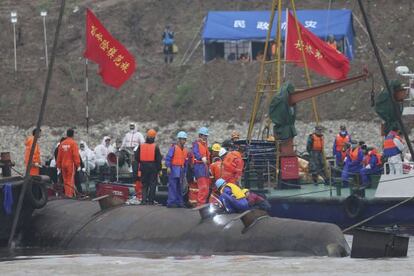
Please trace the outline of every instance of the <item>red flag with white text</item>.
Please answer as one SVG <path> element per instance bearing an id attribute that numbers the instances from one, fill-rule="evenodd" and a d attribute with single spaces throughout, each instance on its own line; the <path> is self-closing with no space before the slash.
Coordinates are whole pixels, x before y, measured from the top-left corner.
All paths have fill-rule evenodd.
<path id="1" fill-rule="evenodd" d="M 128 80 L 135 71 L 136 65 L 134 56 L 118 41 L 114 38 L 110 34 L 96 17 L 91 10 L 87 9 L 86 24 L 86 49 L 84 53 L 84 57 L 99 64 L 100 69 L 99 73 L 105 83 L 118 89 Z"/>
<path id="2" fill-rule="evenodd" d="M 319 74 L 325 76 L 331 79 L 338 80 L 346 78 L 350 68 L 349 60 L 340 52 L 329 45 L 307 29 L 298 21 L 297 21 L 301 35 L 302 41 L 300 38 L 297 30 L 295 17 L 289 12 L 287 22 L 286 60 L 295 62 L 297 64 L 303 67 L 304 65 L 302 55 L 302 48 L 306 59 L 307 67 Z"/>

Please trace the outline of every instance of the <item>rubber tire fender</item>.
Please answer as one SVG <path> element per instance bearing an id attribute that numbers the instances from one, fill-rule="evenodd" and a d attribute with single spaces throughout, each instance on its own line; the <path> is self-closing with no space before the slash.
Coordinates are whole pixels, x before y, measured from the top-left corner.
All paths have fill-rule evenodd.
<path id="1" fill-rule="evenodd" d="M 39 209 L 45 206 L 48 200 L 47 191 L 45 186 L 32 180 L 30 180 L 27 185 L 28 185 L 26 191 L 26 198 L 32 206 L 35 209 Z"/>
<path id="2" fill-rule="evenodd" d="M 364 203 L 361 197 L 357 195 L 354 194 L 347 197 L 344 202 L 344 206 L 345 212 L 348 217 L 352 219 L 356 218 L 360 216 L 364 208 Z"/>

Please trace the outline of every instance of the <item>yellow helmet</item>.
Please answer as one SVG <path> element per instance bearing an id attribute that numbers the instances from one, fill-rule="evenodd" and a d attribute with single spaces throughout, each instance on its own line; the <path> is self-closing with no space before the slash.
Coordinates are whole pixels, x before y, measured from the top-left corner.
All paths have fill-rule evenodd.
<path id="1" fill-rule="evenodd" d="M 212 151 L 219 152 L 221 148 L 221 145 L 217 143 L 216 143 L 212 145 Z"/>

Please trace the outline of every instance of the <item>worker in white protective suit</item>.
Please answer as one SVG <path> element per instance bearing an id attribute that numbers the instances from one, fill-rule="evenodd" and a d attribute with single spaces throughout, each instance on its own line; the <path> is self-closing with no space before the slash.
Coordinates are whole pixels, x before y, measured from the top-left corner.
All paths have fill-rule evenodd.
<path id="1" fill-rule="evenodd" d="M 95 147 L 94 152 L 95 152 L 96 164 L 98 166 L 103 166 L 108 165 L 107 158 L 107 157 L 109 153 L 113 153 L 115 152 L 115 148 L 111 145 L 111 139 L 109 136 L 105 136 L 102 141 L 102 143 Z"/>
<path id="2" fill-rule="evenodd" d="M 136 129 L 135 123 L 130 122 L 129 127 L 130 131 L 127 133 L 125 135 L 122 142 L 121 149 L 126 149 L 130 152 L 132 153 L 134 148 L 146 142 L 145 141 L 144 136 L 139 132 Z"/>
<path id="3" fill-rule="evenodd" d="M 87 146 L 86 142 L 82 141 L 80 141 L 79 148 L 79 153 L 85 168 L 86 171 L 89 175 L 90 171 L 94 170 L 96 166 L 95 153 Z"/>

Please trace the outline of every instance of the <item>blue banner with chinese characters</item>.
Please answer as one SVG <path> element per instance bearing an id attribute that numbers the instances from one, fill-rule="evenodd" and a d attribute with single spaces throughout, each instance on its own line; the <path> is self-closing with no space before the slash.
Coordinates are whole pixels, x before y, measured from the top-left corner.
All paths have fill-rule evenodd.
<path id="1" fill-rule="evenodd" d="M 259 41 L 263 41 L 266 39 L 267 31 L 269 27 L 270 11 L 210 11 L 207 15 L 202 37 L 205 43 L 216 41 L 242 40 Z M 297 16 L 299 21 L 310 31 L 325 41 L 329 35 L 333 35 L 336 40 L 344 40 L 344 53 L 349 59 L 353 59 L 354 45 L 354 35 L 352 11 L 344 9 L 345 10 L 297 10 Z M 286 24 L 286 14 L 284 10 L 282 14 L 281 26 L 282 32 L 282 40 L 284 40 Z M 277 22 L 277 13 L 276 13 L 272 30 L 271 37 L 275 37 Z"/>

